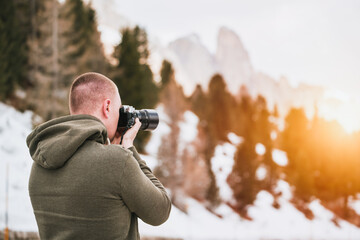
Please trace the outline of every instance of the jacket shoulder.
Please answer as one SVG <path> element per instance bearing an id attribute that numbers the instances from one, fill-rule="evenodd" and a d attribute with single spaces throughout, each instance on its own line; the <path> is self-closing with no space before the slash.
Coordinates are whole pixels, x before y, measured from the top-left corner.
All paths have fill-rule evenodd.
<path id="1" fill-rule="evenodd" d="M 104 145 L 99 143 L 93 142 L 90 144 L 93 146 L 87 146 L 88 151 L 89 149 L 89 154 L 93 157 L 104 163 L 104 162 L 111 163 L 123 164 L 128 160 L 126 159 L 131 159 L 133 155 L 132 151 L 126 149 L 119 145 Z"/>

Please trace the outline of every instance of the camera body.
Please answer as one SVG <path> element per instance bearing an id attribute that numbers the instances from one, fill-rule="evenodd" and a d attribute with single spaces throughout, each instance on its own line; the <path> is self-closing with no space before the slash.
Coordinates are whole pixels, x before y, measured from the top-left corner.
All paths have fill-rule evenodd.
<path id="1" fill-rule="evenodd" d="M 119 128 L 131 128 L 135 123 L 135 118 L 139 118 L 141 125 L 140 130 L 150 131 L 156 129 L 156 126 L 157 128 L 159 122 L 159 118 L 158 114 L 155 110 L 149 109 L 136 110 L 134 107 L 128 105 L 124 105 L 120 108 L 119 113 L 118 129 Z"/>

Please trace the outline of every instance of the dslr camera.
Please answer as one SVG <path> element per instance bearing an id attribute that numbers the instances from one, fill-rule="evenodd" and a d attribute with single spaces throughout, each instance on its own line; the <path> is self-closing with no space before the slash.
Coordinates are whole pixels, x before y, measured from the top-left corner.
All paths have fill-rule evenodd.
<path id="1" fill-rule="evenodd" d="M 126 128 L 128 129 L 132 127 L 135 123 L 135 118 L 139 118 L 141 125 L 140 130 L 150 131 L 156 129 L 156 126 L 157 128 L 159 122 L 159 118 L 158 114 L 155 110 L 149 109 L 136 110 L 134 107 L 127 105 L 123 105 L 120 109 L 119 111 L 120 115 L 119 114 L 118 128 Z"/>

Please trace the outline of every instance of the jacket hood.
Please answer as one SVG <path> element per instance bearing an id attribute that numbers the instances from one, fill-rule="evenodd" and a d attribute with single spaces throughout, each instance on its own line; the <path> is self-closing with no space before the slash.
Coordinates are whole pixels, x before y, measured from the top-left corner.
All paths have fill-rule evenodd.
<path id="1" fill-rule="evenodd" d="M 42 124 L 35 128 L 27 138 L 27 145 L 29 148 L 30 155 L 35 162 L 45 168 L 50 169 L 56 169 L 62 167 L 66 162 L 86 140 L 92 140 L 104 144 L 107 142 L 107 131 L 105 126 L 98 118 L 88 115 L 72 115 L 51 120 Z"/>

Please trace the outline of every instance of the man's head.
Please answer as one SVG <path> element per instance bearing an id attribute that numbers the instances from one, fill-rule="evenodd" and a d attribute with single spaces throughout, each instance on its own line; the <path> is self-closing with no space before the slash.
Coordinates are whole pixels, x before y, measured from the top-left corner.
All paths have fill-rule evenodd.
<path id="1" fill-rule="evenodd" d="M 69 97 L 69 107 L 71 115 L 84 114 L 95 116 L 101 120 L 107 128 L 108 136 L 111 140 L 114 138 L 116 132 L 119 115 L 119 110 L 121 106 L 121 101 L 117 86 L 108 78 L 101 74 L 92 72 L 85 73 L 76 78 L 72 84 Z"/>

